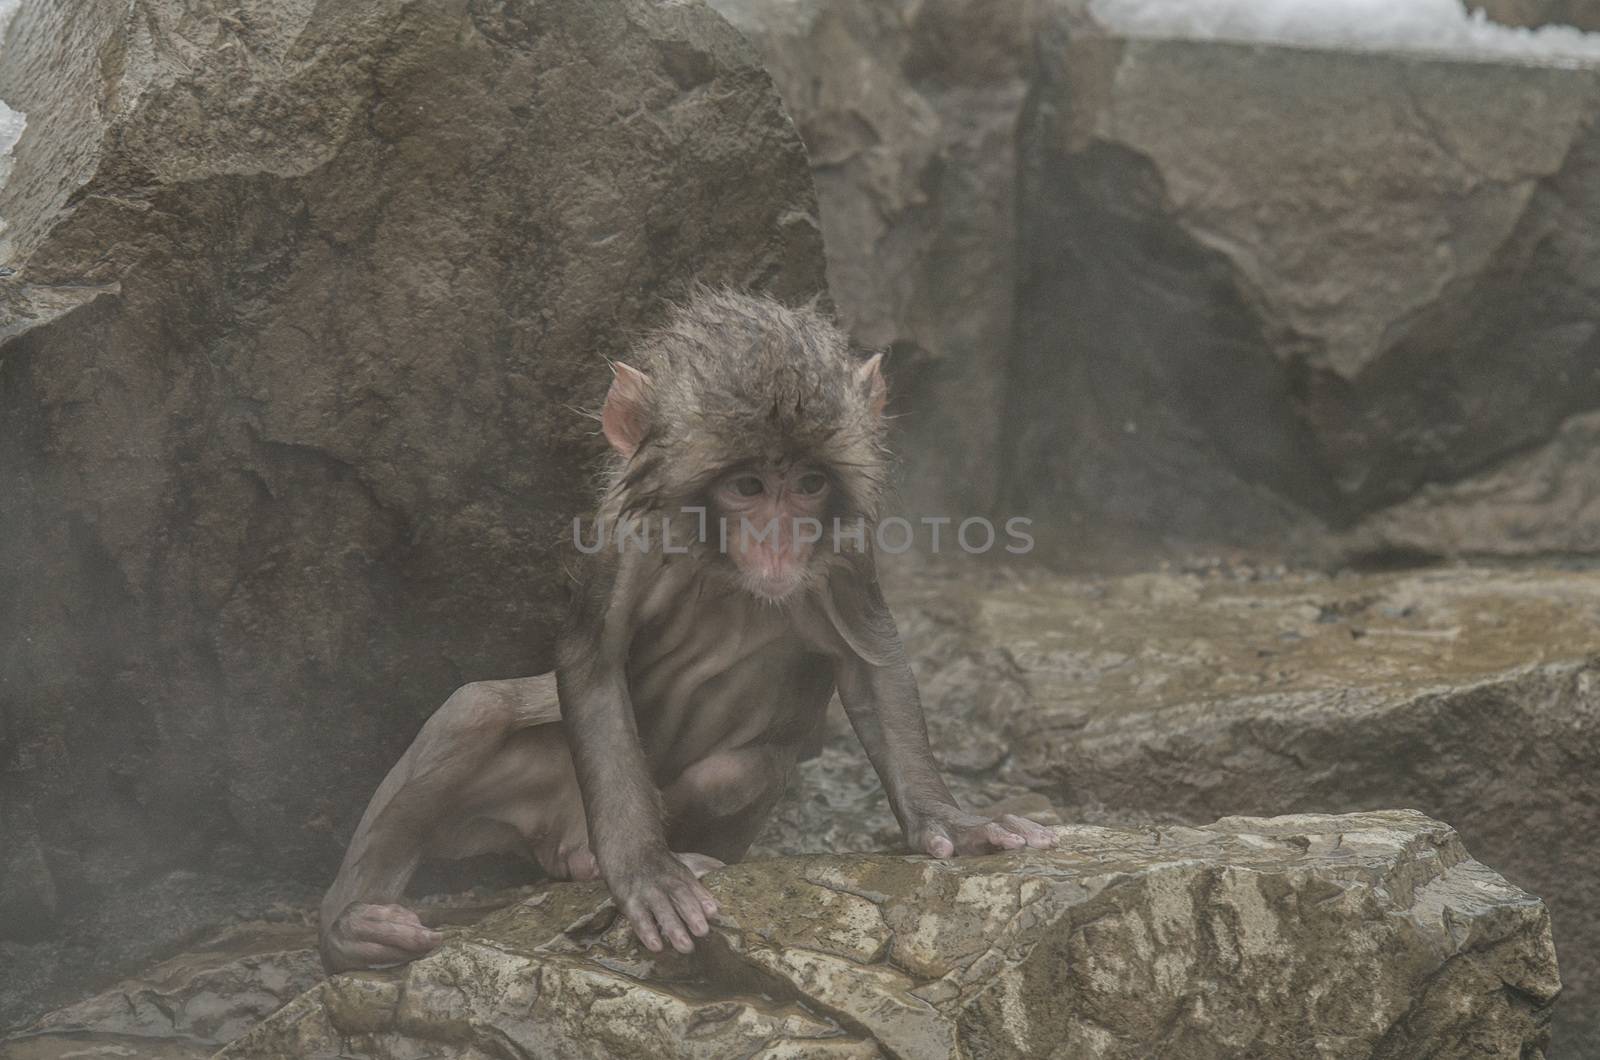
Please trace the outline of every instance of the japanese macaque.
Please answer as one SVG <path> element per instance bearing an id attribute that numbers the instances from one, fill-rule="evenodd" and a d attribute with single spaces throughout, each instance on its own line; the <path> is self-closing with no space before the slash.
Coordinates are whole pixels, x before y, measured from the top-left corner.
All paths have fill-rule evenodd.
<path id="1" fill-rule="evenodd" d="M 746 294 L 701 291 L 638 345 L 631 365 L 618 365 L 599 420 L 614 459 L 593 528 L 578 536 L 583 566 L 552 674 L 469 684 L 455 692 L 425 725 L 370 801 L 321 910 L 321 952 L 330 971 L 415 960 L 442 940 L 399 902 L 419 861 L 511 849 L 527 852 L 555 879 L 603 879 L 644 947 L 689 952 L 718 909 L 700 875 L 746 854 L 837 691 L 912 849 L 935 858 L 1054 845 L 1053 832 L 1025 818 L 964 812 L 946 788 L 931 753 L 917 689 L 892 616 L 879 590 L 871 547 L 888 457 L 883 444 L 885 387 L 878 356 L 862 361 L 822 315 Z"/>

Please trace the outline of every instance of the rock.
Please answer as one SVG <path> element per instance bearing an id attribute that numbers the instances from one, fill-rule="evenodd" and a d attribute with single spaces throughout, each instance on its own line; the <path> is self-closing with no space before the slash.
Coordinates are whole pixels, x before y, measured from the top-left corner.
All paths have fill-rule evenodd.
<path id="1" fill-rule="evenodd" d="M 588 498 L 594 425 L 572 410 L 597 404 L 612 357 L 695 280 L 750 286 L 801 302 L 822 288 L 822 251 L 804 150 L 749 45 L 704 4 L 679 0 L 366 0 L 328 5 L 106 0 L 29 0 L 12 23 L 0 59 L 0 97 L 29 117 L 0 199 L 7 276 L 0 286 L 0 686 L 6 706 L 0 752 L 0 945 L 15 976 L 0 977 L 0 1025 L 35 1010 L 41 992 L 173 944 L 174 922 L 102 923 L 61 952 L 41 943 L 159 879 L 208 894 L 282 876 L 324 883 L 367 796 L 426 715 L 463 680 L 532 672 L 546 663 L 563 590 L 556 548 Z"/>
<path id="2" fill-rule="evenodd" d="M 712 0 L 760 49 L 812 153 L 832 285 L 843 317 L 861 342 L 891 349 L 907 507 L 916 514 L 1033 516 L 1042 555 L 1077 567 L 1136 566 L 1142 557 L 1223 546 L 1320 562 L 1331 555 L 1593 553 L 1592 521 L 1575 525 L 1565 513 L 1600 487 L 1570 432 L 1600 405 L 1593 316 L 1600 299 L 1600 234 L 1595 228 L 1600 96 L 1592 68 L 1194 41 L 1118 40 L 1094 23 L 1085 0 L 1037 5 L 1015 0 L 868 3 L 862 0 Z M 1564 489 L 1545 504 L 1499 486 L 1526 459 L 1553 469 Z M 1497 537 L 1509 520 L 1523 536 Z"/>
<path id="3" fill-rule="evenodd" d="M 0 1054 L 15 1060 L 64 1060 L 76 1056 L 95 1056 L 90 1047 L 104 1048 L 107 1055 L 206 1058 L 323 978 L 311 920 L 303 922 L 238 926 L 105 992 L 47 1015 L 19 1036 L 0 1041 Z"/>
<path id="4" fill-rule="evenodd" d="M 1600 7 L 1591 0 L 1465 0 L 1469 10 L 1483 13 L 1489 20 L 1507 25 L 1530 28 L 1551 25 L 1571 26 L 1587 31 L 1600 31 Z"/>
<path id="5" fill-rule="evenodd" d="M 1600 831 L 1600 569 L 1529 571 L 1461 568 L 1332 577 L 1227 569 L 1100 579 L 974 571 L 970 566 L 944 579 L 900 579 L 893 586 L 922 685 L 940 690 L 930 704 L 931 743 L 941 751 L 988 740 L 1010 752 L 994 779 L 968 780 L 991 792 L 1002 786 L 1041 793 L 1069 820 L 1199 823 L 1229 814 L 1342 811 L 1403 805 L 1452 822 L 1473 851 L 1549 905 L 1566 988 L 1556 1025 L 1557 1056 L 1591 1056 L 1600 1036 Z M 783 813 L 788 831 L 820 829 L 816 791 L 803 789 Z M 809 767 L 808 783 L 823 784 L 825 760 Z"/>
<path id="6" fill-rule="evenodd" d="M 1538 901 L 1470 858 L 1452 830 L 1413 811 L 1334 817 L 1228 818 L 1207 827 L 1142 831 L 1066 826 L 1059 851 L 937 862 L 921 858 L 858 855 L 745 863 L 706 877 L 725 913 L 694 956 L 653 958 L 634 942 L 597 885 L 560 885 L 454 935 L 439 952 L 400 971 L 338 976 L 299 998 L 218 1055 L 229 1060 L 290 1056 L 607 1057 L 919 1057 L 1066 1055 L 1076 1058 L 1244 1056 L 1405 1057 L 1460 1054 L 1541 1057 L 1551 1005 L 1559 987 L 1546 913 Z"/>
<path id="7" fill-rule="evenodd" d="M 758 46 L 811 153 L 831 288 L 843 321 L 862 344 L 889 350 L 892 411 L 897 413 L 895 449 L 908 457 L 901 494 L 911 508 L 940 513 L 987 511 L 998 499 L 1016 254 L 1016 127 L 1032 61 L 1033 4 L 1023 0 L 710 0 Z"/>
<path id="8" fill-rule="evenodd" d="M 1096 542 L 1111 552 L 1196 543 L 1310 552 L 1326 530 L 1342 531 L 1404 502 L 1426 507 L 1432 482 L 1463 491 L 1533 450 L 1588 488 L 1588 453 L 1571 466 L 1562 425 L 1600 406 L 1594 307 L 1600 303 L 1600 231 L 1590 221 L 1600 203 L 1597 75 L 1592 69 L 1180 40 L 1118 40 L 1082 33 L 1064 15 L 1047 19 L 1023 132 L 1020 347 L 1012 381 L 1015 454 L 1010 495 L 1038 520 L 1041 549 L 1057 553 Z M 1464 538 L 1440 532 L 1421 542 L 1429 553 L 1503 549 L 1492 529 L 1503 511 L 1489 504 Z M 1540 549 L 1592 550 L 1592 527 L 1564 524 L 1565 495 L 1536 523 Z"/>
<path id="9" fill-rule="evenodd" d="M 199 1060 L 210 1055 L 325 978 L 317 948 L 315 904 L 302 907 L 280 906 L 270 910 L 271 919 L 233 924 L 189 945 L 182 953 L 146 969 L 102 993 L 50 1013 L 16 1035 L 0 1038 L 0 1055 L 10 1060 L 69 1060 L 86 1057 L 158 1057 L 167 1060 Z M 529 894 L 525 887 L 519 890 L 414 902 L 425 922 L 436 925 L 470 923 Z"/>
<path id="10" fill-rule="evenodd" d="M 1550 441 L 1501 461 L 1472 476 L 1454 482 L 1425 484 L 1414 496 L 1370 516 L 1342 538 L 1341 546 L 1354 554 L 1371 556 L 1428 557 L 1447 550 L 1461 553 L 1538 559 L 1567 552 L 1600 556 L 1600 463 L 1594 456 L 1600 449 L 1600 412 L 1575 415 L 1563 423 Z"/>

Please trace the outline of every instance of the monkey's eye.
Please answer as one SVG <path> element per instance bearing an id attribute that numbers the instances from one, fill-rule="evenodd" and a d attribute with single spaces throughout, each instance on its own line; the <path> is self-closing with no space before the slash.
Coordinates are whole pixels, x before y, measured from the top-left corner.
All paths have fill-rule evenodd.
<path id="1" fill-rule="evenodd" d="M 742 475 L 732 480 L 731 485 L 734 491 L 743 497 L 754 497 L 764 492 L 764 484 L 758 476 L 752 475 Z"/>
<path id="2" fill-rule="evenodd" d="M 827 484 L 827 479 L 825 475 L 819 472 L 810 472 L 800 477 L 796 485 L 796 489 L 800 494 L 811 495 L 821 492 Z"/>

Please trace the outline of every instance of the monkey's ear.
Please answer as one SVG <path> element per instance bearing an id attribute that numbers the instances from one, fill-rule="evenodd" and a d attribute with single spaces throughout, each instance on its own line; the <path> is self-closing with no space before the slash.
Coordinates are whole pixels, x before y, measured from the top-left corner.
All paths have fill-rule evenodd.
<path id="1" fill-rule="evenodd" d="M 887 400 L 887 385 L 881 370 L 883 355 L 880 351 L 856 369 L 857 379 L 867 393 L 871 410 L 875 416 L 882 416 Z"/>
<path id="2" fill-rule="evenodd" d="M 643 439 L 648 427 L 648 402 L 650 379 L 646 374 L 626 364 L 613 363 L 614 378 L 605 400 L 601 416 L 602 431 L 616 452 L 630 459 Z"/>

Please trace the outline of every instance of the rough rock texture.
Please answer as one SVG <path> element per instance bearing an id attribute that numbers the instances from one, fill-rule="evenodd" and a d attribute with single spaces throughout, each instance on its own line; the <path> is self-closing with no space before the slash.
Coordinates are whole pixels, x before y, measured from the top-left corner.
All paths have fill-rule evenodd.
<path id="1" fill-rule="evenodd" d="M 1205 543 L 1277 547 L 1372 522 L 1342 546 L 1375 551 L 1404 547 L 1436 552 L 1594 549 L 1594 524 L 1567 521 L 1600 487 L 1600 465 L 1562 424 L 1600 406 L 1600 232 L 1590 221 L 1600 207 L 1599 86 L 1593 70 L 1185 41 L 1122 41 L 1086 34 L 1064 13 L 1046 18 L 1024 127 L 1018 353 L 1010 405 L 1011 502 L 1042 519 L 1041 546 Z M 1529 458 L 1549 464 L 1539 505 L 1495 493 L 1505 463 Z M 1388 520 L 1391 505 L 1427 508 L 1436 496 L 1457 524 L 1427 535 L 1415 510 Z M 1497 537 L 1506 519 L 1519 522 L 1516 538 Z"/>
<path id="2" fill-rule="evenodd" d="M 165 1060 L 202 1060 L 325 978 L 316 946 L 316 906 L 277 907 L 272 919 L 234 923 L 188 946 L 185 952 L 146 969 L 102 993 L 50 1013 L 10 1038 L 0 1039 L 0 1055 L 9 1060 L 81 1060 L 94 1057 L 135 1057 Z M 468 924 L 533 892 L 530 887 L 518 890 L 417 901 L 414 905 L 427 923 L 438 925 Z"/>
<path id="3" fill-rule="evenodd" d="M 1469 10 L 1483 12 L 1490 20 L 1512 26 L 1537 27 L 1548 25 L 1569 25 L 1588 31 L 1600 31 L 1600 5 L 1591 0 L 1466 0 Z"/>
<path id="4" fill-rule="evenodd" d="M 423 718 L 462 680 L 530 672 L 544 662 L 562 589 L 556 550 L 589 493 L 584 459 L 599 450 L 593 424 L 573 410 L 599 402 L 606 362 L 696 278 L 810 299 L 823 285 L 821 247 L 804 150 L 748 43 L 702 3 L 673 0 L 355 0 L 333 4 L 155 0 L 29 0 L 12 24 L 0 58 L 0 95 L 30 118 L 0 203 L 5 223 L 0 294 L 0 944 L 0 1026 L 16 1018 L 21 996 L 168 941 L 185 909 L 238 899 L 245 882 L 284 873 L 324 881 L 367 795 Z M 65 930 L 70 950 L 23 945 Z"/>
<path id="5" fill-rule="evenodd" d="M 107 992 L 49 1014 L 16 1038 L 0 1041 L 0 1055 L 10 1060 L 65 1060 L 69 1057 L 130 1056 L 180 1060 L 202 1060 L 323 978 L 314 928 L 308 923 L 261 924 L 251 929 L 236 929 L 165 962 Z"/>
<path id="6" fill-rule="evenodd" d="M 1600 94 L 1593 69 L 1204 42 L 1114 40 L 1093 24 L 1082 1 L 713 0 L 759 46 L 812 153 L 834 297 L 859 340 L 891 349 L 908 507 L 922 514 L 1033 514 L 1041 548 L 1057 560 L 1098 566 L 1203 544 L 1319 559 L 1330 553 L 1517 554 L 1595 550 L 1595 521 L 1569 518 L 1600 494 L 1600 466 L 1580 417 L 1600 407 L 1600 233 L 1590 219 L 1600 212 Z M 1537 484 L 1505 489 L 1514 464 L 1536 463 Z"/>
<path id="7" fill-rule="evenodd" d="M 1426 556 L 1446 549 L 1457 553 L 1535 558 L 1548 557 L 1554 546 L 1588 555 L 1600 555 L 1600 413 L 1584 413 L 1564 421 L 1550 441 L 1514 455 L 1460 481 L 1426 485 L 1413 496 L 1368 518 L 1363 525 L 1346 537 L 1346 547 L 1372 555 Z"/>
<path id="8" fill-rule="evenodd" d="M 354 1057 L 917 1057 L 1068 1055 L 1075 1058 L 1372 1057 L 1541 1056 L 1558 978 L 1544 907 L 1468 856 L 1451 829 L 1414 812 L 1229 820 L 1206 827 L 1140 831 L 1064 827 L 1060 852 L 951 861 L 864 855 L 748 863 L 706 877 L 725 910 L 712 936 L 692 958 L 649 958 L 616 919 L 600 885 L 559 886 L 456 934 L 438 953 L 397 972 L 339 976 L 300 998 L 218 1055 L 235 1060 L 320 1055 Z"/>
<path id="9" fill-rule="evenodd" d="M 1454 824 L 1474 852 L 1549 904 L 1566 987 L 1556 1022 L 1557 1058 L 1600 1057 L 1600 883 L 1600 686 L 1600 571 L 1443 569 L 1414 573 L 1323 577 L 1218 570 L 1102 579 L 1051 578 L 1036 571 L 980 571 L 968 564 L 941 577 L 896 577 L 890 586 L 929 706 L 932 740 L 964 798 L 975 805 L 1030 790 L 1070 821 L 1198 824 L 1228 814 L 1362 810 L 1404 804 Z M 824 850 L 830 842 L 884 842 L 894 827 L 869 769 L 841 732 L 820 759 L 804 765 L 802 782 L 767 834 L 774 849 Z"/>

